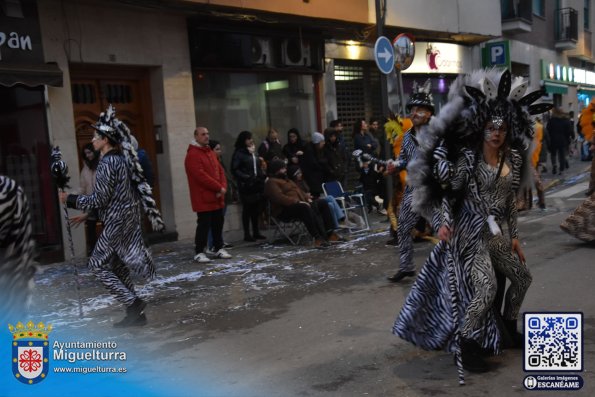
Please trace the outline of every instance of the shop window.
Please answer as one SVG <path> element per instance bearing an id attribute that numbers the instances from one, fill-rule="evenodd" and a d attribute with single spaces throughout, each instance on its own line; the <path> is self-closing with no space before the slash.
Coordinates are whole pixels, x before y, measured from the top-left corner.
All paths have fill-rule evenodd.
<path id="1" fill-rule="evenodd" d="M 240 73 L 194 72 L 194 90 L 197 125 L 209 128 L 211 138 L 221 142 L 224 150 L 223 156 L 226 167 L 230 164 L 233 148 L 236 138 L 241 131 L 247 130 L 252 132 L 257 146 L 261 143 L 270 127 L 275 128 L 279 133 L 282 145 L 287 143 L 287 131 L 291 128 L 298 128 L 302 137 L 307 140 L 316 127 L 315 95 L 312 75 L 276 73 Z"/>
<path id="2" fill-rule="evenodd" d="M 61 253 L 60 221 L 58 214 L 57 192 L 50 173 L 50 155 L 51 149 L 48 136 L 44 100 L 44 88 L 27 88 L 18 86 L 10 88 L 0 86 L 0 173 L 14 179 L 24 190 L 30 205 L 33 233 L 39 247 L 43 251 L 52 252 L 58 256 L 50 259 L 60 259 Z M 50 260 L 46 257 L 42 255 L 42 260 Z"/>

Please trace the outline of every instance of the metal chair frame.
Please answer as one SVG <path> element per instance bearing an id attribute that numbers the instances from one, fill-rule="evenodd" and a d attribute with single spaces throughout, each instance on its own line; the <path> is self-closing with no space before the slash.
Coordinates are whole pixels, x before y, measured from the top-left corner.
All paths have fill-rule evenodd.
<path id="1" fill-rule="evenodd" d="M 347 221 L 349 219 L 348 214 L 350 210 L 356 215 L 359 208 L 361 215 L 365 223 L 365 227 L 363 228 L 352 227 L 348 228 L 349 232 L 351 233 L 369 230 L 370 228 L 365 205 L 364 198 L 362 193 L 355 193 L 345 192 L 340 182 L 336 181 L 330 181 L 322 184 L 324 195 L 336 197 L 335 198 L 345 213 Z"/>
<path id="2" fill-rule="evenodd" d="M 303 223 L 299 220 L 293 220 L 286 222 L 272 216 L 270 202 L 267 202 L 267 209 L 269 220 L 269 225 L 274 226 L 273 233 L 273 241 L 279 238 L 283 237 L 289 241 L 292 246 L 300 245 L 301 242 L 306 241 L 311 238 L 308 231 Z"/>

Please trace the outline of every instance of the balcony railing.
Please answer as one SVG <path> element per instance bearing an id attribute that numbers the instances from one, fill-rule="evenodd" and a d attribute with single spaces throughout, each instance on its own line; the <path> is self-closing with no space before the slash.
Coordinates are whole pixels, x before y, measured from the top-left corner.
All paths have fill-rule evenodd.
<path id="1" fill-rule="evenodd" d="M 555 39 L 556 41 L 555 48 L 564 50 L 576 48 L 576 43 L 578 39 L 578 11 L 572 8 L 564 8 L 555 10 Z"/>

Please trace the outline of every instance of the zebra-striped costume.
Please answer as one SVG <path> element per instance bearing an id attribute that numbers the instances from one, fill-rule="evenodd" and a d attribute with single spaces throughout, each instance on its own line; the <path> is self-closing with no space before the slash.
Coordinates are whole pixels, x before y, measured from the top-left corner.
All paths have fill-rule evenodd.
<path id="1" fill-rule="evenodd" d="M 499 224 L 508 219 L 511 238 L 516 238 L 516 209 L 514 204 L 515 192 L 514 187 L 517 183 L 520 156 L 513 152 L 506 162 L 509 172 L 497 178 L 498 169 L 490 166 L 481 160 L 476 161 L 476 155 L 466 149 L 459 157 L 452 173 L 451 185 L 454 191 L 465 191 L 464 197 L 456 209 L 451 223 L 449 216 L 451 211 L 448 200 L 433 221 L 436 229 L 442 224 L 448 224 L 454 232 L 449 243 L 440 241 L 430 255 L 415 282 L 393 327 L 393 333 L 414 344 L 428 350 L 441 349 L 456 352 L 456 332 L 466 338 L 475 340 L 484 348 L 500 352 L 500 334 L 491 308 L 496 292 L 495 266 L 506 270 L 517 287 L 507 294 L 507 316 L 516 316 L 531 276 L 519 270 L 521 266 L 510 251 L 510 241 L 500 236 L 493 237 L 486 222 L 488 215 L 493 215 Z M 457 290 L 454 299 L 449 287 L 449 265 L 454 271 L 457 282 Z M 453 317 L 453 309 L 461 315 Z"/>
<path id="2" fill-rule="evenodd" d="M 35 268 L 33 263 L 34 247 L 28 202 L 22 188 L 13 180 L 5 176 L 0 176 L 0 295 L 0 319 L 14 321 L 13 315 L 23 316 L 29 299 Z"/>
<path id="3" fill-rule="evenodd" d="M 416 269 L 413 262 L 413 239 L 411 232 L 419 220 L 420 215 L 412 211 L 413 186 L 407 184 L 401 201 L 398 218 L 397 232 L 399 244 L 400 256 L 400 264 L 399 269 L 402 271 L 412 271 Z M 410 162 L 416 158 L 418 144 L 416 139 L 414 127 L 405 132 L 400 153 L 398 158 L 398 162 L 401 168 L 405 168 Z"/>
<path id="4" fill-rule="evenodd" d="M 108 290 L 121 302 L 129 307 L 137 297 L 130 276 L 130 269 L 148 279 L 152 279 L 156 275 L 151 255 L 144 243 L 141 233 L 141 219 L 139 195 L 136 189 L 132 185 L 131 172 L 123 155 L 114 149 L 104 155 L 97 168 L 95 184 L 91 195 L 68 195 L 67 203 L 69 207 L 84 210 L 97 209 L 104 226 L 89 260 L 88 265 L 90 269 Z"/>

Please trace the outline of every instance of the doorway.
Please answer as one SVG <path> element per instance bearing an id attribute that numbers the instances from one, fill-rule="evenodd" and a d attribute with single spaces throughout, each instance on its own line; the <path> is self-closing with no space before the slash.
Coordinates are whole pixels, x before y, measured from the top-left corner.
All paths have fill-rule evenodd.
<path id="1" fill-rule="evenodd" d="M 140 148 L 145 150 L 152 165 L 153 177 L 153 194 L 158 206 L 160 205 L 157 169 L 157 145 L 153 128 L 152 111 L 148 70 L 144 68 L 92 66 L 75 64 L 70 66 L 72 97 L 76 139 L 79 156 L 79 170 L 83 168 L 83 161 L 80 154 L 84 145 L 90 142 L 95 130 L 90 126 L 96 123 L 100 113 L 105 111 L 110 103 L 114 106 L 117 118 L 126 124 L 137 140 Z"/>

